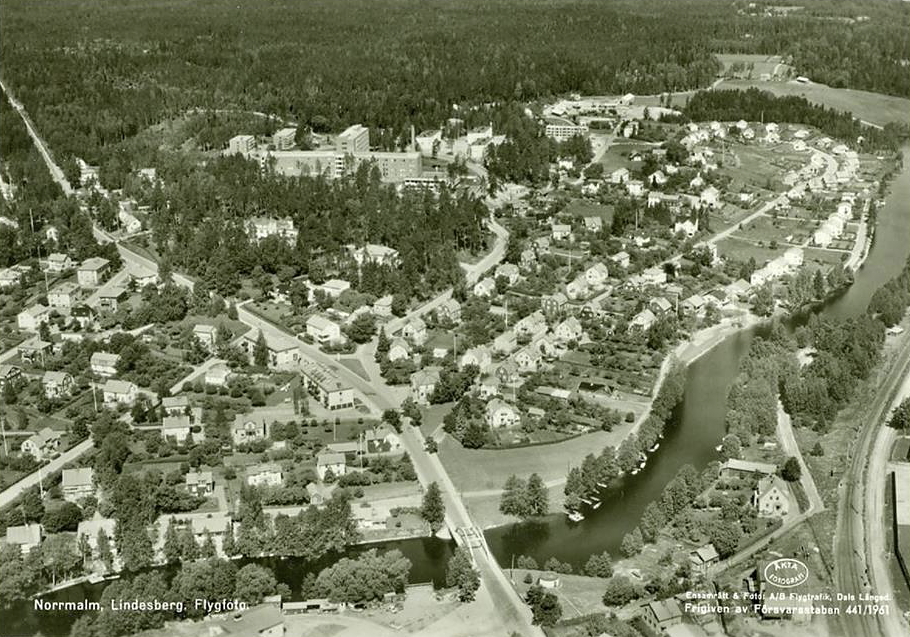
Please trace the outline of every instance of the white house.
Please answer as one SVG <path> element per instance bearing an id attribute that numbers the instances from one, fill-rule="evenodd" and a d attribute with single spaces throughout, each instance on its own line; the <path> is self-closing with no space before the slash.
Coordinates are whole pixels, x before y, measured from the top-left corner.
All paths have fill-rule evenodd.
<path id="1" fill-rule="evenodd" d="M 21 554 L 25 555 L 29 553 L 40 545 L 43 534 L 43 527 L 39 524 L 29 524 L 25 525 L 10 526 L 6 528 L 5 544 L 19 547 Z"/>
<path id="2" fill-rule="evenodd" d="M 333 321 L 321 315 L 313 315 L 306 321 L 306 333 L 318 343 L 323 344 L 331 344 L 341 341 L 341 329 L 339 325 Z"/>
<path id="3" fill-rule="evenodd" d="M 103 401 L 106 406 L 114 406 L 118 404 L 132 405 L 135 401 L 138 395 L 138 389 L 137 385 L 131 382 L 122 380 L 108 379 L 102 388 L 103 396 Z"/>
<path id="4" fill-rule="evenodd" d="M 209 386 L 218 387 L 225 387 L 232 374 L 228 366 L 223 363 L 218 363 L 208 368 L 204 375 L 204 383 Z"/>
<path id="5" fill-rule="evenodd" d="M 613 171 L 610 175 L 610 179 L 611 183 L 616 184 L 621 184 L 627 182 L 630 174 L 628 168 L 622 167 Z"/>
<path id="6" fill-rule="evenodd" d="M 99 257 L 92 257 L 83 261 L 77 269 L 77 280 L 80 286 L 87 287 L 97 287 L 102 283 L 105 275 L 109 269 L 109 260 Z"/>
<path id="7" fill-rule="evenodd" d="M 500 264 L 496 269 L 494 278 L 505 277 L 508 281 L 510 286 L 516 284 L 520 277 L 519 267 L 513 264 L 506 263 L 504 264 Z"/>
<path id="8" fill-rule="evenodd" d="M 485 419 L 488 426 L 494 429 L 516 425 L 520 422 L 520 415 L 516 408 L 510 404 L 498 398 L 494 398 L 486 405 L 485 412 Z"/>
<path id="9" fill-rule="evenodd" d="M 116 376 L 117 372 L 116 366 L 120 359 L 120 354 L 99 351 L 92 354 L 90 361 L 90 365 L 92 373 L 99 376 L 106 377 Z"/>
<path id="10" fill-rule="evenodd" d="M 496 292 L 496 287 L 495 280 L 491 277 L 487 277 L 477 282 L 473 287 L 472 291 L 475 296 L 482 297 L 488 297 L 492 295 Z"/>
<path id="11" fill-rule="evenodd" d="M 482 373 L 488 369 L 492 363 L 492 356 L 489 348 L 485 346 L 477 346 L 467 350 L 459 359 L 459 368 L 463 368 L 472 365 L 477 366 Z"/>
<path id="12" fill-rule="evenodd" d="M 30 454 L 38 461 L 48 459 L 56 454 L 61 442 L 61 434 L 47 427 L 45 427 L 25 440 L 20 447 L 20 451 L 25 454 Z"/>
<path id="13" fill-rule="evenodd" d="M 196 324 L 193 328 L 193 335 L 200 343 L 204 347 L 210 352 L 214 351 L 217 339 L 217 329 L 215 326 L 207 324 Z"/>
<path id="14" fill-rule="evenodd" d="M 602 289 L 606 284 L 609 277 L 609 269 L 602 263 L 598 262 L 585 270 L 584 275 L 586 281 L 589 286 L 596 289 Z"/>
<path id="15" fill-rule="evenodd" d="M 346 464 L 345 455 L 341 453 L 322 453 L 317 456 L 316 469 L 320 480 L 324 481 L 328 472 L 331 471 L 336 478 L 346 473 Z"/>
<path id="16" fill-rule="evenodd" d="M 430 396 L 439 382 L 440 378 L 439 368 L 433 367 L 428 367 L 413 373 L 410 377 L 411 393 L 412 398 L 419 404 L 427 404 Z"/>
<path id="17" fill-rule="evenodd" d="M 73 376 L 67 372 L 61 371 L 45 371 L 42 377 L 42 383 L 44 394 L 48 399 L 62 398 L 70 395 L 74 387 L 75 383 Z"/>
<path id="18" fill-rule="evenodd" d="M 580 273 L 571 281 L 566 285 L 566 296 L 570 299 L 574 300 L 579 299 L 587 295 L 588 287 L 587 281 L 583 273 Z"/>
<path id="19" fill-rule="evenodd" d="M 405 359 L 410 358 L 411 354 L 411 350 L 407 341 L 402 338 L 394 338 L 390 344 L 387 356 L 388 360 L 392 362 Z"/>
<path id="20" fill-rule="evenodd" d="M 41 304 L 35 304 L 25 309 L 17 315 L 17 324 L 19 329 L 24 331 L 37 332 L 41 324 L 46 323 L 49 319 L 49 309 Z"/>
<path id="21" fill-rule="evenodd" d="M 554 334 L 556 338 L 562 341 L 576 341 L 582 337 L 582 326 L 576 317 L 571 316 L 560 323 L 554 328 Z"/>
<path id="22" fill-rule="evenodd" d="M 615 263 L 624 268 L 628 268 L 630 264 L 630 256 L 628 252 L 624 251 L 621 251 L 609 257 Z"/>
<path id="23" fill-rule="evenodd" d="M 95 495 L 95 489 L 93 481 L 94 471 L 90 466 L 85 468 L 69 469 L 63 469 L 62 474 L 61 489 L 64 500 L 71 502 L 77 503 L 80 499 Z"/>
<path id="24" fill-rule="evenodd" d="M 567 224 L 553 224 L 551 227 L 551 237 L 555 240 L 568 240 L 571 238 L 572 232 L 571 226 Z"/>
<path id="25" fill-rule="evenodd" d="M 655 322 L 658 319 L 650 309 L 644 309 L 633 317 L 629 325 L 630 329 L 634 329 L 642 331 L 648 331 Z"/>
<path id="26" fill-rule="evenodd" d="M 237 414 L 231 426 L 231 437 L 234 445 L 242 445 L 265 439 L 268 435 L 268 425 L 264 417 L 253 414 Z"/>
<path id="27" fill-rule="evenodd" d="M 425 321 L 419 317 L 415 317 L 408 321 L 403 327 L 401 331 L 402 336 L 417 345 L 421 345 L 427 340 L 427 330 Z"/>
<path id="28" fill-rule="evenodd" d="M 674 224 L 674 234 L 682 233 L 689 238 L 693 237 L 698 232 L 698 224 L 697 220 L 686 219 L 686 220 Z"/>
<path id="29" fill-rule="evenodd" d="M 699 199 L 703 205 L 716 208 L 720 202 L 720 193 L 718 189 L 713 186 L 709 186 L 700 193 Z"/>
<path id="30" fill-rule="evenodd" d="M 639 197 L 643 196 L 645 191 L 643 182 L 639 180 L 628 180 L 626 183 L 626 187 L 627 193 L 631 196 L 635 197 Z"/>
<path id="31" fill-rule="evenodd" d="M 49 272 L 59 273 L 72 268 L 74 265 L 73 261 L 68 255 L 60 253 L 53 253 L 48 256 L 46 269 Z"/>
<path id="32" fill-rule="evenodd" d="M 760 480 L 752 497 L 752 504 L 757 508 L 759 517 L 768 517 L 783 518 L 788 514 L 790 509 L 789 488 L 781 478 L 775 475 L 765 477 Z"/>
<path id="33" fill-rule="evenodd" d="M 281 467 L 276 463 L 263 463 L 251 466 L 246 469 L 246 483 L 251 486 L 279 487 L 282 485 L 283 475 Z"/>

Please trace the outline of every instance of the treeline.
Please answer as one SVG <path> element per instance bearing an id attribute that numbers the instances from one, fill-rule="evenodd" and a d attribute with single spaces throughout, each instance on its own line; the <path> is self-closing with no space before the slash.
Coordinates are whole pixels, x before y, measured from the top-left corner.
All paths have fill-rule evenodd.
<path id="1" fill-rule="evenodd" d="M 170 266 L 199 277 L 206 289 L 228 297 L 240 288 L 240 279 L 256 271 L 279 275 L 283 281 L 304 273 L 317 283 L 338 274 L 365 292 L 376 296 L 394 292 L 406 295 L 423 294 L 458 283 L 464 277 L 456 258 L 456 251 L 478 252 L 484 248 L 486 235 L 482 222 L 488 213 L 480 200 L 467 194 L 456 194 L 446 189 L 436 196 L 429 192 L 406 192 L 399 196 L 393 186 L 381 183 L 377 169 L 364 165 L 354 176 L 329 182 L 317 177 L 286 178 L 262 172 L 257 164 L 237 157 L 215 159 L 204 166 L 185 171 L 176 166 L 166 167 L 160 174 L 167 184 L 135 192 L 140 202 L 150 205 L 149 222 L 156 247 Z M 256 243 L 250 239 L 246 224 L 254 216 L 287 217 L 293 220 L 300 236 L 293 245 L 274 235 Z M 343 248 L 348 244 L 360 245 L 378 243 L 398 249 L 401 262 L 398 268 L 373 264 L 360 270 Z"/>
<path id="2" fill-rule="evenodd" d="M 595 495 L 602 487 L 621 475 L 634 469 L 640 462 L 641 454 L 654 445 L 662 436 L 665 428 L 672 416 L 672 412 L 684 396 L 686 375 L 684 366 L 674 366 L 667 374 L 652 404 L 649 416 L 640 426 L 637 433 L 631 433 L 622 441 L 617 450 L 608 444 L 599 455 L 589 454 L 583 459 L 582 464 L 569 470 L 564 488 L 566 509 L 573 510 L 580 508 L 582 499 Z"/>
<path id="3" fill-rule="evenodd" d="M 706 121 L 710 120 L 731 121 L 742 119 L 753 121 L 798 123 L 817 128 L 831 137 L 843 140 L 850 145 L 862 150 L 897 150 L 909 134 L 906 129 L 895 124 L 889 124 L 882 130 L 863 124 L 850 113 L 813 104 L 800 96 L 776 96 L 769 92 L 753 88 L 743 90 L 726 90 L 700 91 L 691 97 L 684 109 L 685 116 L 693 121 Z"/>

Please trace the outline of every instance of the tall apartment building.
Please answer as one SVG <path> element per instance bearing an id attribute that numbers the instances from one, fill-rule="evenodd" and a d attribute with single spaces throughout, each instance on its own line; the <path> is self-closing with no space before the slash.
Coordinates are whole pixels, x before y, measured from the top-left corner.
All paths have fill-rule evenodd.
<path id="1" fill-rule="evenodd" d="M 290 150 L 295 144 L 296 133 L 297 129 L 289 127 L 280 129 L 273 134 L 273 144 L 277 150 Z"/>
<path id="2" fill-rule="evenodd" d="M 345 154 L 353 154 L 357 153 L 368 152 L 370 144 L 369 133 L 369 129 L 360 124 L 356 124 L 349 127 L 336 138 L 336 148 L 338 152 Z"/>
<path id="3" fill-rule="evenodd" d="M 255 147 L 255 138 L 251 135 L 237 135 L 229 140 L 229 154 L 246 154 L 253 151 Z"/>

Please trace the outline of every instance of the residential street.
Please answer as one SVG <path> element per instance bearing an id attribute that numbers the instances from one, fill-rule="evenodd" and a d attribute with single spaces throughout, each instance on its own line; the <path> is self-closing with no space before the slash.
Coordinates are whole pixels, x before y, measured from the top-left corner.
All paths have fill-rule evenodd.
<path id="1" fill-rule="evenodd" d="M 94 446 L 92 439 L 88 438 L 43 466 L 40 470 L 30 474 L 0 493 L 0 507 L 5 506 L 13 501 L 24 491 L 33 486 L 38 484 L 39 476 L 43 479 L 49 474 L 61 469 L 68 463 L 78 458 Z"/>

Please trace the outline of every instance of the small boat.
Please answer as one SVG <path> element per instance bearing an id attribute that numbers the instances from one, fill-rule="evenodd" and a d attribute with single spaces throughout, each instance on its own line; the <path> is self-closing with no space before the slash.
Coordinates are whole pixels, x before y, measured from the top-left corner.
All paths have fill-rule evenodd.
<path id="1" fill-rule="evenodd" d="M 597 486 L 602 489 L 607 487 L 608 486 L 606 483 L 602 482 L 599 482 L 598 481 Z"/>
<path id="2" fill-rule="evenodd" d="M 589 506 L 593 504 L 593 500 L 583 497 L 579 499 L 581 500 L 581 501 Z"/>
<path id="3" fill-rule="evenodd" d="M 647 450 L 651 453 L 652 453 L 659 449 L 660 445 L 659 441 Z"/>
<path id="4" fill-rule="evenodd" d="M 631 471 L 631 475 L 633 475 L 633 476 L 638 474 L 640 469 L 638 468 L 636 468 Z"/>
<path id="5" fill-rule="evenodd" d="M 570 511 L 567 515 L 569 519 L 573 522 L 579 522 L 584 519 L 584 515 L 577 511 Z"/>
<path id="6" fill-rule="evenodd" d="M 718 445 L 715 447 L 715 451 L 720 452 L 722 448 L 722 445 Z"/>
<path id="7" fill-rule="evenodd" d="M 601 506 L 602 502 L 600 500 L 596 500 L 593 505 L 593 509 L 597 509 Z"/>
<path id="8" fill-rule="evenodd" d="M 639 469 L 644 469 L 647 463 L 646 461 L 642 461 L 639 465 Z"/>

